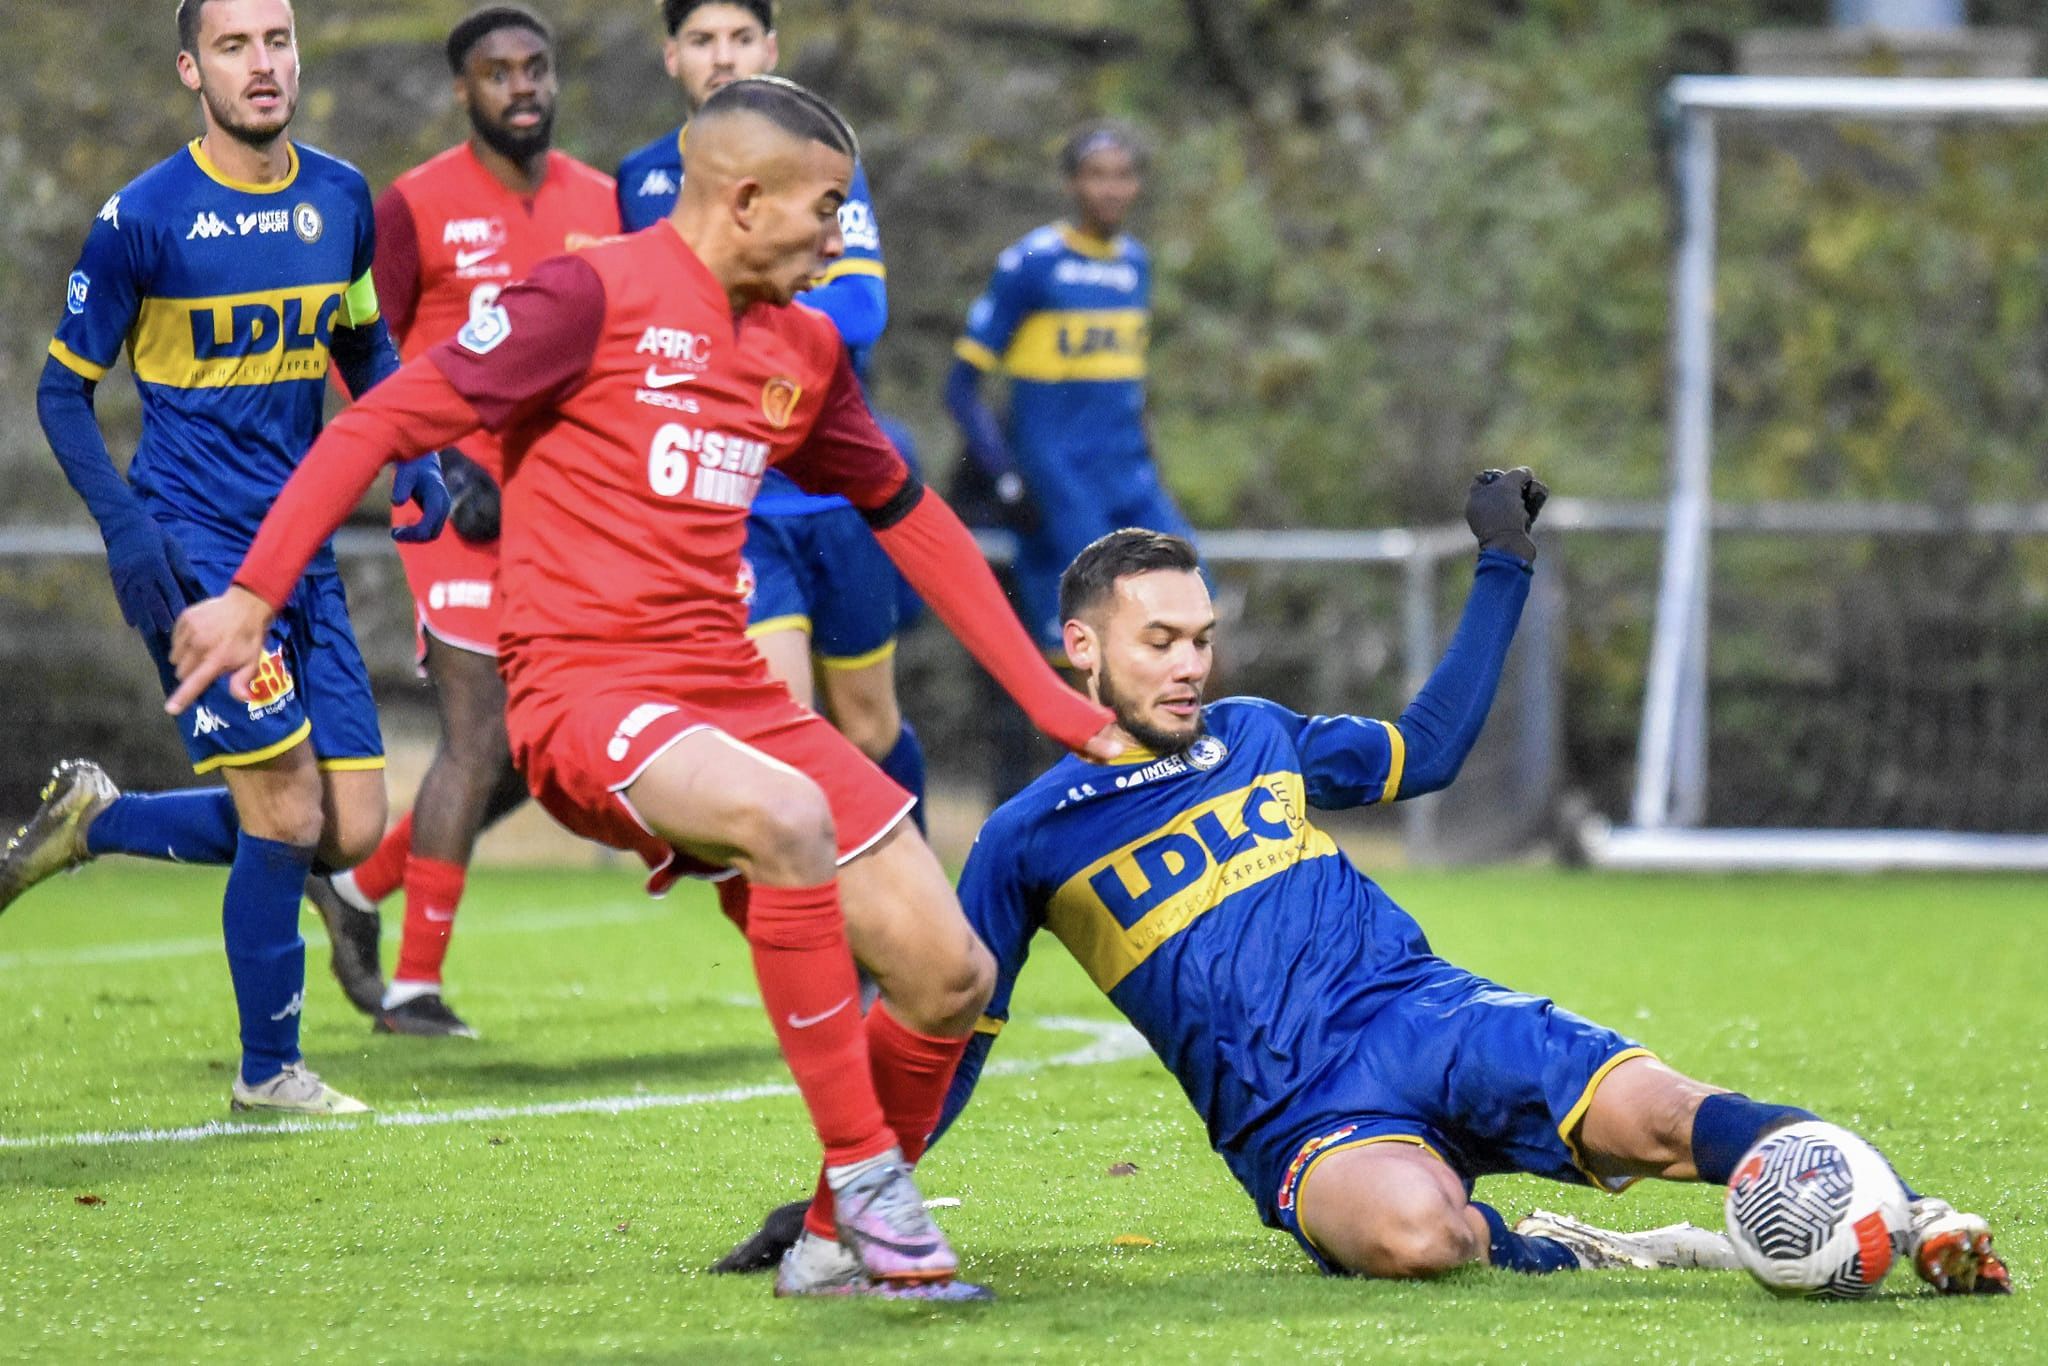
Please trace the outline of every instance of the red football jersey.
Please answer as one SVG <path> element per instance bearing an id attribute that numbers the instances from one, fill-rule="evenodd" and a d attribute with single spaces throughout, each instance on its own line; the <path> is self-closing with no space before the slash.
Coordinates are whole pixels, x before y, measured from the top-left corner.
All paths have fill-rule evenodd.
<path id="1" fill-rule="evenodd" d="M 740 571 L 748 510 L 766 467 L 778 463 L 807 490 L 842 494 L 862 508 L 879 509 L 907 488 L 910 473 L 875 425 L 835 327 L 807 306 L 754 305 L 735 317 L 723 288 L 670 224 L 665 223 L 544 263 L 428 357 L 503 443 L 506 473 L 500 581 L 505 602 L 500 655 L 511 686 L 565 669 L 674 679 L 681 670 L 703 685 L 759 680 L 765 667 L 744 637 L 747 609 Z"/>
<path id="2" fill-rule="evenodd" d="M 376 203 L 377 246 L 373 268 L 381 309 L 405 360 L 450 337 L 495 301 L 506 285 L 524 277 L 543 260 L 620 232 L 614 181 L 610 176 L 561 152 L 550 151 L 541 188 L 529 199 L 504 186 L 463 142 L 401 175 Z M 497 442 L 487 436 L 463 442 L 463 451 L 496 473 L 499 465 Z"/>

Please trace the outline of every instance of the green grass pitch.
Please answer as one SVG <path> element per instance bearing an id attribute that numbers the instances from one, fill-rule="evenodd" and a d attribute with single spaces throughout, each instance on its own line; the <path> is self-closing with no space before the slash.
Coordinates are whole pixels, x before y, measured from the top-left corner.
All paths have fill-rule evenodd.
<path id="1" fill-rule="evenodd" d="M 769 1207 L 806 1189 L 815 1151 L 751 989 L 744 948 L 699 887 L 653 904 L 627 871 L 478 875 L 451 956 L 452 999 L 485 1034 L 479 1042 L 374 1038 L 325 974 L 325 942 L 309 912 L 308 1060 L 379 1110 L 374 1122 L 317 1122 L 280 1132 L 193 1133 L 225 1121 L 235 1025 L 218 934 L 219 873 L 124 864 L 96 867 L 32 893 L 0 922 L 0 1359 L 284 1359 L 318 1351 L 358 1360 L 1069 1360 L 1677 1361 L 2048 1359 L 2039 1277 L 2048 1243 L 2048 1039 L 2042 883 L 2020 878 L 1629 878 L 1520 870 L 1398 873 L 1386 880 L 1449 957 L 1632 1032 L 1693 1075 L 1815 1109 L 1872 1137 L 1922 1187 L 1989 1215 L 2021 1289 L 2011 1300 L 1941 1300 L 1902 1269 L 1873 1303 L 1778 1303 L 1739 1274 L 1611 1273 L 1524 1278 L 1473 1268 L 1430 1285 L 1324 1280 L 1286 1238 L 1259 1226 L 1171 1079 L 1115 1029 L 1113 1013 L 1052 941 L 1043 939 L 977 1102 L 920 1173 L 925 1193 L 962 1201 L 942 1216 L 972 1276 L 999 1289 L 1000 1303 L 941 1312 L 909 1305 L 774 1302 L 765 1280 L 701 1273 Z M 1536 1203 L 1629 1226 L 1718 1218 L 1717 1191 L 1647 1183 L 1620 1199 L 1516 1177 L 1480 1187 L 1513 1217 Z"/>

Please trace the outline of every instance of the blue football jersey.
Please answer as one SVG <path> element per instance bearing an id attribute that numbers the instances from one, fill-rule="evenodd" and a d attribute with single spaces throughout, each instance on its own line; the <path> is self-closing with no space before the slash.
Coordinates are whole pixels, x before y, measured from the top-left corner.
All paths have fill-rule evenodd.
<path id="1" fill-rule="evenodd" d="M 68 286 L 66 308 L 49 350 L 52 357 L 89 381 L 100 381 L 125 349 L 142 400 L 143 430 L 127 476 L 153 516 L 176 532 L 194 559 L 240 561 L 259 524 L 321 427 L 333 328 L 368 325 L 379 316 L 370 270 L 374 246 L 372 203 L 367 184 L 353 166 L 306 146 L 290 147 L 291 169 L 280 183 L 260 186 L 232 181 L 211 165 L 196 140 L 110 196 L 96 217 Z M 331 552 L 324 552 L 313 568 L 332 568 Z"/>
<path id="2" fill-rule="evenodd" d="M 840 328 L 856 372 L 864 378 L 874 338 L 850 336 L 845 318 L 853 310 L 838 307 L 838 296 L 861 301 L 854 306 L 871 316 L 877 308 L 884 309 L 886 269 L 869 183 L 863 166 L 858 161 L 838 217 L 845 252 L 814 279 L 803 300 L 827 313 Z M 633 233 L 670 215 L 683 183 L 683 149 L 688 131 L 686 124 L 629 153 L 618 166 L 616 178 L 619 214 L 624 231 Z M 841 497 L 806 494 L 782 472 L 771 467 L 764 475 L 752 509 L 762 515 L 789 515 L 849 506 Z"/>
<path id="3" fill-rule="evenodd" d="M 999 976 L 983 1032 L 1000 1028 L 1033 935 L 1042 927 L 1056 936 L 1157 1052 L 1205 1121 L 1211 1143 L 1250 1190 L 1261 1184 L 1290 1101 L 1318 1089 L 1348 1065 L 1359 1029 L 1433 959 L 1419 926 L 1346 858 L 1309 813 L 1394 800 L 1400 796 L 1406 745 L 1396 724 L 1351 716 L 1306 718 L 1269 701 L 1235 697 L 1206 707 L 1208 734 L 1181 755 L 1101 766 L 1069 756 L 991 816 L 970 854 L 958 890 L 970 921 L 996 957 Z"/>
<path id="4" fill-rule="evenodd" d="M 985 291 L 973 304 L 955 354 L 982 371 L 1000 371 L 1010 379 L 1007 436 L 1021 472 L 1042 504 L 1121 502 L 1134 485 L 1154 480 L 1144 413 L 1150 314 L 1150 265 L 1144 249 L 1126 234 L 1106 243 L 1057 222 L 1037 229 L 1004 251 Z"/>

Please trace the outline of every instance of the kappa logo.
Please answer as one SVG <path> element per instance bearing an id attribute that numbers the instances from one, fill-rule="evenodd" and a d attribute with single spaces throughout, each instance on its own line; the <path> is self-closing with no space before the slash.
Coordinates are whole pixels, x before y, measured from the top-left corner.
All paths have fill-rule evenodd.
<path id="1" fill-rule="evenodd" d="M 90 278 L 85 272 L 75 270 L 69 277 L 67 283 L 67 311 L 73 315 L 79 315 L 83 313 L 89 296 Z"/>
<path id="2" fill-rule="evenodd" d="M 96 216 L 97 221 L 107 222 L 118 231 L 120 227 L 119 218 L 120 194 L 116 193 L 107 199 Z"/>
<path id="3" fill-rule="evenodd" d="M 303 1016 L 303 990 L 294 993 L 282 1009 L 278 1012 L 268 1017 L 274 1022 L 279 1022 L 294 1016 Z"/>
<path id="4" fill-rule="evenodd" d="M 185 240 L 208 240 L 234 235 L 234 229 L 218 215 L 210 211 L 202 211 L 197 215 Z"/>
<path id="5" fill-rule="evenodd" d="M 631 751 L 631 742 L 656 721 L 680 709 L 673 705 L 648 703 L 637 706 L 621 721 L 607 745 L 607 758 L 614 762 L 623 762 Z"/>
<path id="6" fill-rule="evenodd" d="M 227 729 L 227 723 L 216 713 L 209 708 L 202 705 L 194 710 L 193 729 L 195 737 L 203 737 Z"/>
<path id="7" fill-rule="evenodd" d="M 673 196 L 679 193 L 680 186 L 677 178 L 666 170 L 657 168 L 649 171 L 641 182 L 636 193 L 639 197 Z"/>
<path id="8" fill-rule="evenodd" d="M 486 355 L 504 342 L 512 331 L 508 312 L 502 305 L 494 303 L 474 314 L 457 335 L 457 342 L 475 355 Z"/>

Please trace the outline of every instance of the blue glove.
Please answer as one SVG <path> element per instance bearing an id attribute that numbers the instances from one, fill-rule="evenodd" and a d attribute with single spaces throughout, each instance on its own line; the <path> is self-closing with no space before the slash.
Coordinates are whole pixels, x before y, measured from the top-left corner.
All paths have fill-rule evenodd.
<path id="1" fill-rule="evenodd" d="M 447 520 L 451 502 L 437 453 L 430 453 L 398 464 L 393 475 L 391 500 L 394 507 L 409 502 L 416 504 L 421 510 L 421 519 L 411 526 L 393 529 L 391 535 L 396 542 L 428 542 L 438 536 Z"/>
<path id="2" fill-rule="evenodd" d="M 146 513 L 114 520 L 102 527 L 113 586 L 125 620 L 138 631 L 167 637 L 185 607 L 208 596 L 179 543 Z"/>

